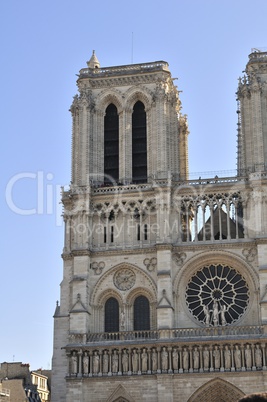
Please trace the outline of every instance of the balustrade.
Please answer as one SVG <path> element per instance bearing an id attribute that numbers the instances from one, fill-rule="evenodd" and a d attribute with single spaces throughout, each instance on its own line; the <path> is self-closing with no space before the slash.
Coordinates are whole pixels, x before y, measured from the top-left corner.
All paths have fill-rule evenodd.
<path id="1" fill-rule="evenodd" d="M 109 341 L 113 342 L 118 341 L 148 340 L 169 339 L 184 339 L 204 337 L 211 338 L 209 337 L 232 336 L 261 336 L 264 332 L 263 326 L 232 326 L 207 327 L 187 328 L 171 329 L 155 330 L 131 331 L 127 331 L 104 333 L 106 332 L 96 333 L 89 333 L 87 336 L 87 343 L 107 342 Z M 83 336 L 72 334 L 74 335 L 70 335 L 70 340 L 75 342 L 75 335 L 79 344 Z"/>

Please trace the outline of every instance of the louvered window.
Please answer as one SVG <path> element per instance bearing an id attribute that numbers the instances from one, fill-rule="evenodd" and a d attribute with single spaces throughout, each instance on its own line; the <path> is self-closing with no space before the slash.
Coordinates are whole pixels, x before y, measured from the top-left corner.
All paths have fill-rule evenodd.
<path id="1" fill-rule="evenodd" d="M 110 183 L 111 185 L 114 181 L 117 182 L 119 177 L 119 122 L 117 110 L 116 106 L 113 104 L 111 104 L 107 107 L 104 122 L 104 179 L 105 183 Z"/>
<path id="2" fill-rule="evenodd" d="M 145 183 L 147 180 L 147 144 L 146 119 L 146 114 L 144 104 L 139 101 L 134 104 L 132 119 L 132 178 L 134 183 Z"/>

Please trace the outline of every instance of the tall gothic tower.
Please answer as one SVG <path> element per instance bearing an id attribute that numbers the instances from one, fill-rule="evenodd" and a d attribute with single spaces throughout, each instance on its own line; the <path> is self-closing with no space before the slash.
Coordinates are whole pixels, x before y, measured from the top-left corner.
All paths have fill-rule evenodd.
<path id="1" fill-rule="evenodd" d="M 94 52 L 85 69 L 80 70 L 77 82 L 79 94 L 75 96 L 71 108 L 73 121 L 72 158 L 72 180 L 69 190 L 61 192 L 64 207 L 65 239 L 63 254 L 64 270 L 60 301 L 55 310 L 52 391 L 52 402 L 123 401 L 190 401 L 214 402 L 223 394 L 226 402 L 236 400 L 247 391 L 266 389 L 266 374 L 267 267 L 266 165 L 267 147 L 267 53 L 256 52 L 250 55 L 245 77 L 240 82 L 238 90 L 239 107 L 238 136 L 238 176 L 188 180 L 187 119 L 181 112 L 179 93 L 165 61 L 102 68 Z"/>

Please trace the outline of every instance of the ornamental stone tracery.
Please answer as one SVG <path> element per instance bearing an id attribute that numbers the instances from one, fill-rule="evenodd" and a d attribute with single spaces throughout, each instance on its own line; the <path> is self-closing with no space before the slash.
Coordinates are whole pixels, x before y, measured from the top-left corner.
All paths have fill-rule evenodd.
<path id="1" fill-rule="evenodd" d="M 114 281 L 114 285 L 120 290 L 127 290 L 131 289 L 134 285 L 136 280 L 136 276 L 134 272 L 130 269 L 128 268 L 124 268 L 115 273 L 113 280 Z"/>
<path id="2" fill-rule="evenodd" d="M 208 265 L 198 271 L 192 276 L 187 285 L 185 294 L 186 304 L 192 316 L 201 324 L 208 326 L 223 326 L 232 324 L 239 320 L 244 314 L 247 309 L 249 303 L 250 295 L 248 284 L 242 275 L 236 270 L 229 266 L 221 264 L 216 264 L 212 265 Z"/>

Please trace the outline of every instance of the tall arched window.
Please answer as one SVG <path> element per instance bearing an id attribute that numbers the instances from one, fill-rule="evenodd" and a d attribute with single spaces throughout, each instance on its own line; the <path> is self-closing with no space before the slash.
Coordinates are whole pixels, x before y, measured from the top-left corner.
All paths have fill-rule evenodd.
<path id="1" fill-rule="evenodd" d="M 140 296 L 135 299 L 134 304 L 134 330 L 138 331 L 141 330 L 150 330 L 150 307 L 148 299 L 144 296 Z"/>
<path id="2" fill-rule="evenodd" d="M 119 303 L 113 296 L 106 301 L 105 306 L 105 332 L 118 332 L 119 330 Z"/>
<path id="3" fill-rule="evenodd" d="M 104 120 L 104 179 L 105 183 L 109 183 L 113 180 L 118 182 L 119 174 L 119 122 L 117 109 L 114 104 L 110 104 L 107 108 Z"/>
<path id="4" fill-rule="evenodd" d="M 132 178 L 134 183 L 141 183 L 147 181 L 147 144 L 146 119 L 146 114 L 144 105 L 141 101 L 137 101 L 134 106 L 132 117 Z"/>

